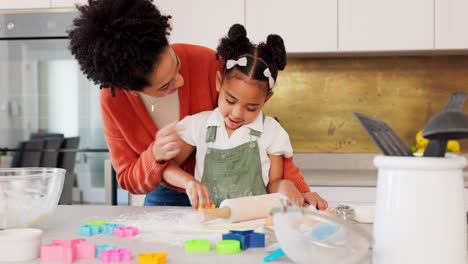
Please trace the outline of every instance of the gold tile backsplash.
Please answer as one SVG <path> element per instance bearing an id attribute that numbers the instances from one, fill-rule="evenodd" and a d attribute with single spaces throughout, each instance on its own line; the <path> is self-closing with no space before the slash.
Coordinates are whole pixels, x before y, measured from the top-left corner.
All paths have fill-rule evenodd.
<path id="1" fill-rule="evenodd" d="M 295 152 L 360 153 L 379 152 L 351 112 L 358 112 L 376 117 L 384 121 L 409 145 L 416 143 L 414 138 L 417 131 L 423 128 L 430 117 L 441 111 L 454 91 L 468 91 L 468 56 L 399 56 L 395 57 L 330 58 L 288 59 L 288 64 L 285 71 L 280 73 L 274 89 L 274 95 L 266 105 L 264 110 L 268 115 L 277 117 L 284 128 L 288 131 Z M 468 153 L 468 139 L 462 142 L 462 152 Z M 463 111 L 468 113 L 468 99 Z"/>

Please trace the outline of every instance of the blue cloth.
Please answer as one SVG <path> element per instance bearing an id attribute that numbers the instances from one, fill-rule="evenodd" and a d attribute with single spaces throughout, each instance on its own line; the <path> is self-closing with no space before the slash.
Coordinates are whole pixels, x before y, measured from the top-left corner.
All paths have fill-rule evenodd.
<path id="1" fill-rule="evenodd" d="M 178 192 L 174 190 L 165 187 L 160 184 L 156 189 L 151 192 L 147 193 L 144 202 L 144 206 L 191 206 L 188 196 L 184 193 Z"/>

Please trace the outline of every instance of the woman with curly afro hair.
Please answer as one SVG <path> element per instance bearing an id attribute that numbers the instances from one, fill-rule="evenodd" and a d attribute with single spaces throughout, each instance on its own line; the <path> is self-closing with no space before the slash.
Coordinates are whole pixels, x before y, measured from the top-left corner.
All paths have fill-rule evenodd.
<path id="1" fill-rule="evenodd" d="M 168 44 L 168 38 L 171 29 L 169 21 L 171 17 L 162 15 L 151 0 L 88 0 L 88 4 L 77 7 L 80 13 L 69 32 L 70 50 L 78 61 L 84 74 L 101 87 L 100 102 L 105 137 L 109 148 L 112 164 L 116 171 L 119 185 L 133 194 L 146 194 L 145 205 L 190 206 L 190 202 L 185 192 L 199 192 L 196 185 L 187 186 L 190 190 L 173 186 L 162 180 L 162 173 L 170 160 L 180 152 L 181 140 L 178 134 L 182 127 L 177 126 L 177 121 L 187 116 L 214 109 L 217 105 L 216 73 L 222 69 L 224 63 L 222 58 L 217 59 L 215 51 L 204 47 L 186 44 Z M 298 167 L 294 165 L 291 158 L 284 158 L 284 178 L 289 180 L 301 191 L 308 202 L 315 205 L 325 203 L 316 193 L 311 193 Z M 192 176 L 194 173 L 195 161 L 193 153 L 181 167 Z"/>

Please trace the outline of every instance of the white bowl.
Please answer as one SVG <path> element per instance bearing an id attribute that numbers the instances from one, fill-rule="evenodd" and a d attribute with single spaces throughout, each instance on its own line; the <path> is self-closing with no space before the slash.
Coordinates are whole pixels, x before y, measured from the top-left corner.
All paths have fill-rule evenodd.
<path id="1" fill-rule="evenodd" d="M 370 263 L 371 257 L 371 235 L 358 227 L 343 220 L 339 217 L 330 215 L 326 213 L 306 208 L 288 207 L 283 208 L 277 208 L 272 211 L 275 224 L 275 231 L 278 241 L 286 255 L 297 263 L 344 264 L 358 264 Z"/>
<path id="2" fill-rule="evenodd" d="M 28 228 L 20 228 L 16 229 L 0 230 L 0 262 L 21 261 L 27 261 L 35 259 L 39 257 L 41 243 L 42 237 L 42 230 L 38 229 Z"/>
<path id="3" fill-rule="evenodd" d="M 10 168 L 6 169 L 2 168 L 0 171 L 0 229 L 32 227 L 40 224 L 46 220 L 55 211 L 62 192 L 65 174 L 66 170 L 58 168 Z"/>

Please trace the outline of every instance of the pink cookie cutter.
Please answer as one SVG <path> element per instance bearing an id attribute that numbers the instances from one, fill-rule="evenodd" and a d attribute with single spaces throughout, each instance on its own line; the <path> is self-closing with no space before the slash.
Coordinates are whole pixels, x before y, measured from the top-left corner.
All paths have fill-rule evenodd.
<path id="1" fill-rule="evenodd" d="M 113 235 L 119 237 L 132 237 L 137 235 L 138 233 L 138 229 L 134 227 L 117 227 L 119 228 L 115 228 L 113 232 Z"/>
<path id="2" fill-rule="evenodd" d="M 79 238 L 81 239 L 64 240 L 60 239 L 56 239 L 52 240 L 52 243 L 41 247 L 41 262 L 55 262 L 59 261 L 68 263 L 72 263 L 76 260 L 83 259 L 91 259 L 95 258 L 95 244 L 91 242 L 86 242 L 85 239 Z"/>
<path id="3" fill-rule="evenodd" d="M 103 263 L 118 262 L 128 261 L 131 260 L 131 251 L 127 249 L 123 248 L 118 248 L 120 249 L 114 249 L 104 250 L 100 252 L 100 259 Z"/>

